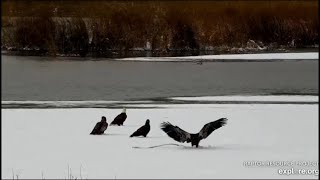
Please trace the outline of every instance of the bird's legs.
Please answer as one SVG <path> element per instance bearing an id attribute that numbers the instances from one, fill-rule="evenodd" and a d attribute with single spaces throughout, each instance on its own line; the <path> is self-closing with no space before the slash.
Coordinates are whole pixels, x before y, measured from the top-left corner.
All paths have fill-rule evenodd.
<path id="1" fill-rule="evenodd" d="M 191 142 L 193 148 L 193 146 L 196 146 L 197 149 L 199 145 L 199 142 Z"/>

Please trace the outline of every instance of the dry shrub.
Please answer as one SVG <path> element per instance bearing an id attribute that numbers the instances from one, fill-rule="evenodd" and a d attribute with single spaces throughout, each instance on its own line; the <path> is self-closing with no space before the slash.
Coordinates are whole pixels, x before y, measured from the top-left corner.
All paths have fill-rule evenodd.
<path id="1" fill-rule="evenodd" d="M 51 53 L 55 54 L 55 46 L 54 42 L 55 32 L 55 25 L 51 17 L 27 17 L 23 18 L 18 18 L 15 23 L 15 27 L 14 34 L 16 46 L 19 49 L 28 48 L 35 49 L 39 49 L 42 51 Z"/>
<path id="2" fill-rule="evenodd" d="M 78 54 L 81 56 L 86 56 L 86 55 L 89 51 L 89 38 L 88 31 L 86 25 L 86 24 L 82 18 L 61 18 L 57 20 L 57 29 L 56 44 L 60 53 L 67 54 Z"/>
<path id="3" fill-rule="evenodd" d="M 91 19 L 90 24 L 90 28 L 92 32 L 91 51 L 94 52 L 95 55 L 99 56 L 110 52 L 111 48 L 111 44 L 109 38 L 108 30 L 109 18 L 94 18 L 96 19 Z"/>
<path id="4" fill-rule="evenodd" d="M 11 19 L 11 18 L 6 17 L 2 17 L 2 21 L 1 36 L 1 47 L 4 48 L 5 46 L 9 47 L 13 47 L 15 46 L 14 41 L 15 43 L 14 32 L 14 25 L 12 20 Z"/>
<path id="5" fill-rule="evenodd" d="M 52 44 L 53 28 L 40 27 L 44 25 L 53 26 L 51 20 L 42 16 L 52 16 L 70 19 L 64 25 L 57 23 L 58 34 L 56 40 L 59 52 L 68 53 L 79 51 L 86 51 L 89 31 L 92 37 L 92 42 L 89 50 L 94 53 L 101 54 L 110 50 L 119 50 L 126 51 L 138 47 L 145 47 L 146 42 L 150 42 L 153 50 L 184 49 L 202 49 L 209 46 L 220 47 L 218 46 L 239 47 L 245 46 L 250 39 L 268 44 L 276 43 L 280 45 L 299 47 L 305 47 L 314 45 L 319 43 L 318 31 L 319 25 L 318 20 L 318 1 L 221 1 L 188 1 L 184 2 L 178 1 L 70 1 L 4 1 L 2 8 L 3 12 L 2 17 L 20 17 L 16 26 L 21 33 L 17 39 L 17 43 L 20 47 L 31 45 L 46 47 Z M 77 18 L 88 18 L 90 23 L 86 29 L 83 20 L 74 20 Z M 27 18 L 20 18 L 29 15 L 33 21 Z M 37 37 L 37 33 L 43 34 Z M 49 46 L 54 49 L 54 45 Z"/>

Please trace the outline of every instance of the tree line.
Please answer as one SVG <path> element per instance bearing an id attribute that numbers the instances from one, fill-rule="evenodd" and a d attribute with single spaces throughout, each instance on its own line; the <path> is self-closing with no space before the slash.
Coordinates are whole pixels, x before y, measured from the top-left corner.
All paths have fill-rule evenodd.
<path id="1" fill-rule="evenodd" d="M 17 50 L 34 49 L 49 55 L 66 54 L 77 54 L 85 57 L 88 53 L 97 56 L 110 56 L 114 51 L 125 52 L 141 48 L 156 52 L 181 51 L 196 51 L 219 47 L 245 47 L 250 39 L 267 46 L 269 45 L 300 48 L 316 45 L 319 41 L 318 32 L 319 23 L 318 18 L 318 1 L 312 1 L 192 1 L 186 2 L 174 1 L 56 1 L 2 1 L 2 47 L 12 47 Z"/>

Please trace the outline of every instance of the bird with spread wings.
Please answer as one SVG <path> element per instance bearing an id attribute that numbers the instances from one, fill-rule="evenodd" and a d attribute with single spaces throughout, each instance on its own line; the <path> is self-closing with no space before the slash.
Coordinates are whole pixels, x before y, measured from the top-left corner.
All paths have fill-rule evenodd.
<path id="1" fill-rule="evenodd" d="M 203 127 L 200 131 L 200 132 L 195 134 L 189 133 L 183 130 L 177 126 L 175 126 L 168 122 L 165 122 L 161 123 L 161 129 L 170 137 L 179 142 L 183 143 L 185 142 L 190 143 L 191 141 L 191 145 L 194 146 L 198 147 L 201 140 L 206 138 L 215 130 L 225 125 L 228 119 L 226 118 L 221 118 L 217 120 L 206 124 Z"/>

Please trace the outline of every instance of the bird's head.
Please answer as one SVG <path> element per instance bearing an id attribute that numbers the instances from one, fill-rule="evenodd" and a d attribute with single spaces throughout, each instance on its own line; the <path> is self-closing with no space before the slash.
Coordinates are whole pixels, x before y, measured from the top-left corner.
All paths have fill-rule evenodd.
<path id="1" fill-rule="evenodd" d="M 147 119 L 145 124 L 150 124 L 150 120 L 148 119 Z"/>
<path id="2" fill-rule="evenodd" d="M 103 116 L 102 115 L 101 122 L 106 122 L 106 118 L 107 117 Z"/>
<path id="3" fill-rule="evenodd" d="M 126 113 L 126 108 L 123 108 L 122 113 Z"/>

